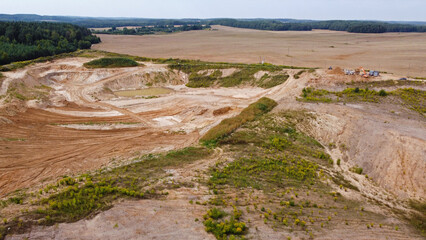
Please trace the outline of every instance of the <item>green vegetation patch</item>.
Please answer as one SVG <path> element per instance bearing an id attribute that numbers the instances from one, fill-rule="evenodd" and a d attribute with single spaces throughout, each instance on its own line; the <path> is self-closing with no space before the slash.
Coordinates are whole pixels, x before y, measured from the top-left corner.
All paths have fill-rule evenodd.
<path id="1" fill-rule="evenodd" d="M 212 185 L 220 185 L 227 184 L 239 188 L 251 187 L 255 189 L 271 189 L 272 185 L 275 187 L 284 187 L 289 185 L 287 182 L 294 180 L 302 182 L 305 181 L 312 181 L 316 176 L 316 172 L 318 168 L 317 164 L 301 158 L 283 155 L 273 157 L 263 157 L 241 158 L 236 160 L 224 167 L 215 169 L 212 171 L 212 175 L 209 182 Z"/>
<path id="2" fill-rule="evenodd" d="M 137 62 L 131 59 L 127 58 L 120 57 L 117 57 L 113 58 L 102 58 L 91 61 L 84 64 L 85 67 L 90 68 L 110 68 L 129 67 L 134 67 L 139 65 Z"/>
<path id="3" fill-rule="evenodd" d="M 391 92 L 392 95 L 397 96 L 402 100 L 403 104 L 404 105 L 408 107 L 409 109 L 413 110 L 422 114 L 426 114 L 426 91 L 410 88 L 405 88 L 403 89 L 399 89 Z"/>
<path id="4" fill-rule="evenodd" d="M 264 78 L 260 81 L 256 81 L 254 74 L 260 71 L 265 71 L 273 73 L 281 71 L 284 69 L 306 69 L 297 67 L 277 65 L 267 64 L 252 64 L 230 63 L 214 63 L 186 60 L 175 60 L 175 63 L 169 63 L 169 68 L 184 72 L 189 74 L 189 81 L 187 85 L 189 87 L 209 87 L 213 85 L 216 85 L 224 87 L 232 87 L 244 84 L 266 88 L 273 87 L 283 83 L 288 79 L 288 75 L 285 73 L 278 73 L 271 77 Z M 238 69 L 234 73 L 226 77 L 222 77 L 222 73 L 217 70 L 225 69 L 229 69 L 232 68 Z M 199 72 L 205 70 L 216 70 L 211 74 L 201 73 Z"/>
<path id="5" fill-rule="evenodd" d="M 240 221 L 240 218 L 243 212 L 234 208 L 233 214 L 229 214 L 222 210 L 217 208 L 212 208 L 203 216 L 204 220 L 203 224 L 204 224 L 206 231 L 213 234 L 216 238 L 220 240 L 235 239 L 235 240 L 240 239 L 245 239 L 243 235 L 247 232 L 248 228 L 245 222 Z M 230 216 L 227 219 L 226 216 Z"/>
<path id="6" fill-rule="evenodd" d="M 267 191 L 273 191 L 278 188 L 284 188 L 290 186 L 310 185 L 314 184 L 318 175 L 317 172 L 320 166 L 329 166 L 333 164 L 330 156 L 323 151 L 323 147 L 315 140 L 296 130 L 293 120 L 292 114 L 283 113 L 279 114 L 270 114 L 263 116 L 252 122 L 247 123 L 235 132 L 230 135 L 219 140 L 218 144 L 221 146 L 229 146 L 230 150 L 238 152 L 243 151 L 244 153 L 237 156 L 236 160 L 222 165 L 217 165 L 211 169 L 211 177 L 208 184 L 213 188 L 226 185 L 238 188 L 252 188 Z"/>
<path id="7" fill-rule="evenodd" d="M 257 86 L 264 88 L 271 88 L 279 85 L 285 82 L 289 77 L 289 75 L 285 73 L 286 74 L 282 74 L 274 75 L 270 77 L 266 74 L 261 78 L 259 83 L 257 83 Z"/>
<path id="8" fill-rule="evenodd" d="M 299 79 L 302 74 L 306 72 L 306 70 L 302 70 L 298 72 L 297 72 L 294 76 L 295 79 Z"/>
<path id="9" fill-rule="evenodd" d="M 396 90 L 388 92 L 384 90 L 377 91 L 366 88 L 364 89 L 356 87 L 357 88 L 347 88 L 340 92 L 335 92 L 322 89 L 303 88 L 301 97 L 297 100 L 309 102 L 323 102 L 327 103 L 334 102 L 355 102 L 359 101 L 364 102 L 371 102 L 378 103 L 386 99 L 393 98 L 393 102 L 404 106 L 423 115 L 426 114 L 426 92 L 422 90 L 410 88 L 400 88 Z"/>
<path id="10" fill-rule="evenodd" d="M 11 83 L 5 95 L 6 99 L 6 103 L 7 102 L 13 99 L 16 99 L 24 101 L 29 100 L 47 100 L 49 92 L 50 92 L 51 88 L 47 86 L 43 85 L 42 85 L 31 87 L 26 86 L 24 83 Z"/>
<path id="11" fill-rule="evenodd" d="M 95 215 L 100 211 L 110 208 L 116 199 L 121 198 L 134 198 L 138 199 L 147 198 L 159 198 L 166 194 L 164 185 L 153 187 L 152 183 L 156 182 L 167 175 L 166 168 L 182 167 L 186 164 L 208 157 L 213 153 L 213 150 L 202 147 L 189 147 L 180 150 L 172 151 L 162 154 L 151 154 L 136 158 L 130 164 L 111 169 L 105 169 L 93 174 L 85 174 L 75 178 L 71 177 L 65 177 L 54 184 L 47 185 L 45 188 L 36 193 L 31 193 L 31 195 L 38 195 L 42 199 L 29 203 L 38 209 L 22 214 L 26 221 L 19 225 L 15 222 L 6 223 L 4 227 L 12 229 L 7 233 L 22 232 L 24 227 L 29 227 L 33 224 L 49 225 L 61 222 L 71 222 Z M 28 203 L 26 198 L 21 197 L 17 198 L 11 198 L 10 202 L 19 204 Z"/>
<path id="12" fill-rule="evenodd" d="M 425 201 L 421 202 L 413 200 L 410 200 L 409 204 L 416 212 L 410 214 L 408 218 L 409 222 L 422 234 L 422 236 L 426 237 L 426 203 Z"/>
<path id="13" fill-rule="evenodd" d="M 201 139 L 201 141 L 207 144 L 211 143 L 215 143 L 218 139 L 222 138 L 228 135 L 246 122 L 255 120 L 258 117 L 272 110 L 277 104 L 274 100 L 264 97 L 255 102 L 251 104 L 246 108 L 238 115 L 232 118 L 226 119 L 224 120 L 216 126 L 209 130 Z"/>

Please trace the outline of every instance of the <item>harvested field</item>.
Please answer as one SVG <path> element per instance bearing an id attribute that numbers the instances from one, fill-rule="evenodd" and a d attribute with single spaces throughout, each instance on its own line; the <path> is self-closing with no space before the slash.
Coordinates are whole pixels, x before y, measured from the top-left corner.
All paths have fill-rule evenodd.
<path id="1" fill-rule="evenodd" d="M 426 33 L 420 33 L 356 34 L 352 33 L 317 30 L 309 32 L 281 32 L 241 29 L 219 26 L 213 26 L 218 31 L 194 31 L 165 35 L 136 36 L 112 35 L 99 35 L 103 42 L 92 47 L 95 49 L 151 57 L 197 59 L 208 61 L 254 63 L 260 62 L 260 57 L 265 58 L 266 62 L 275 64 L 326 68 L 330 66 L 339 66 L 343 68 L 355 68 L 362 66 L 366 69 L 375 69 L 406 76 L 426 77 L 426 68 L 424 64 L 426 60 Z"/>

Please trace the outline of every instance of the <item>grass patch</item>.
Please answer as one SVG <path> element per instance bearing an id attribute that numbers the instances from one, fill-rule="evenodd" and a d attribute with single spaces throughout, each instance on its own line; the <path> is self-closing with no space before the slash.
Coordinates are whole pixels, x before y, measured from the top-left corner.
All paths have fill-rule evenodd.
<path id="1" fill-rule="evenodd" d="M 37 209 L 23 214 L 26 220 L 25 224 L 29 227 L 33 224 L 50 225 L 61 222 L 74 222 L 86 217 L 90 217 L 106 209 L 110 208 L 116 199 L 121 198 L 158 198 L 168 193 L 165 190 L 167 186 L 159 185 L 155 188 L 151 185 L 167 175 L 166 170 L 168 168 L 181 167 L 187 164 L 210 156 L 214 151 L 203 147 L 189 147 L 180 150 L 172 151 L 162 154 L 150 154 L 139 158 L 135 158 L 131 164 L 111 169 L 105 169 L 93 174 L 85 174 L 75 178 L 71 177 L 65 177 L 54 184 L 48 185 L 37 193 L 42 199 L 30 204 L 38 207 Z M 8 234 L 23 231 L 22 224 L 18 226 L 15 222 L 10 222 L 4 226 L 11 229 Z M 25 203 L 25 199 L 19 198 L 10 200 L 13 202 Z"/>
<path id="2" fill-rule="evenodd" d="M 317 171 L 322 166 L 328 166 L 332 165 L 332 161 L 329 155 L 323 152 L 323 148 L 318 142 L 304 134 L 296 130 L 291 114 L 283 113 L 279 114 L 268 114 L 263 116 L 252 122 L 248 122 L 235 132 L 219 141 L 218 144 L 225 147 L 227 146 L 233 151 L 239 152 L 244 151 L 234 161 L 223 165 L 218 165 L 211 169 L 211 177 L 208 184 L 212 188 L 228 185 L 237 188 L 252 188 L 268 192 L 272 192 L 276 189 L 291 186 L 311 185 L 315 183 L 318 176 Z"/>
<path id="3" fill-rule="evenodd" d="M 1 141 L 13 142 L 18 141 L 26 141 L 26 139 L 24 138 L 0 138 Z"/>
<path id="4" fill-rule="evenodd" d="M 279 75 L 275 75 L 265 80 L 262 76 L 262 82 L 256 85 L 260 86 L 258 87 L 267 88 L 271 88 L 279 85 L 285 82 L 289 77 L 289 75 L 287 74 L 277 74 Z"/>
<path id="5" fill-rule="evenodd" d="M 426 91 L 410 88 L 402 88 L 388 92 L 383 89 L 379 91 L 367 89 L 357 88 L 348 88 L 340 92 L 327 91 L 323 89 L 303 88 L 301 98 L 298 98 L 299 101 L 314 102 L 322 102 L 326 103 L 335 102 L 371 102 L 378 103 L 390 98 L 390 101 L 404 106 L 423 115 L 426 114 Z"/>
<path id="6" fill-rule="evenodd" d="M 234 209 L 234 214 L 228 214 L 224 211 L 220 209 L 216 208 L 211 208 L 204 216 L 204 221 L 203 223 L 207 232 L 212 233 L 216 238 L 221 240 L 224 239 L 246 239 L 242 235 L 246 233 L 247 229 L 248 229 L 245 223 L 239 220 L 241 215 L 241 211 Z M 229 216 L 229 218 L 225 219 L 226 216 Z"/>
<path id="7" fill-rule="evenodd" d="M 197 72 L 193 72 L 189 74 L 189 81 L 186 86 L 194 88 L 203 87 L 209 87 L 213 85 L 217 85 L 223 87 L 231 87 L 238 86 L 242 84 L 257 86 L 264 88 L 270 88 L 281 84 L 287 80 L 289 76 L 285 74 L 280 73 L 271 77 L 266 74 L 267 78 L 263 78 L 259 81 L 255 80 L 254 74 L 262 70 L 262 66 L 245 65 L 247 66 L 238 66 L 237 71 L 226 77 L 222 77 L 222 73 L 220 70 L 216 70 L 211 74 L 201 73 Z M 271 68 L 271 71 L 278 71 L 281 69 L 278 67 L 276 68 Z M 221 65 L 217 65 L 218 69 L 220 69 L 224 66 Z"/>
<path id="8" fill-rule="evenodd" d="M 253 75 L 260 71 L 276 72 L 281 71 L 284 69 L 304 69 L 306 68 L 301 68 L 289 66 L 266 64 L 251 64 L 229 63 L 214 63 L 186 60 L 175 60 L 177 63 L 170 63 L 168 67 L 189 74 L 189 81 L 187 85 L 189 87 L 209 87 L 213 85 L 216 85 L 224 87 L 234 87 L 245 83 L 251 85 L 266 88 L 270 88 L 283 83 L 288 79 L 288 75 L 280 73 L 267 79 L 263 79 L 257 82 Z M 238 70 L 229 76 L 223 77 L 219 69 L 229 69 L 231 68 L 235 68 Z M 211 74 L 201 73 L 199 72 L 204 70 L 216 70 Z"/>
<path id="9" fill-rule="evenodd" d="M 133 60 L 128 58 L 119 57 L 116 57 L 112 58 L 102 58 L 91 61 L 84 64 L 85 67 L 90 68 L 110 68 L 129 67 L 134 67 L 139 65 L 137 62 Z"/>
<path id="10" fill-rule="evenodd" d="M 299 79 L 302 74 L 306 72 L 306 70 L 302 70 L 298 72 L 297 72 L 294 76 L 295 79 Z"/>
<path id="11" fill-rule="evenodd" d="M 422 114 L 426 114 L 426 91 L 414 89 L 412 88 L 406 88 L 404 89 L 399 89 L 391 92 L 392 95 L 397 96 L 401 99 L 403 103 L 402 104 L 414 111 L 418 112 Z"/>
<path id="12" fill-rule="evenodd" d="M 41 57 L 36 59 L 24 61 L 15 62 L 5 65 L 0 66 L 0 72 L 12 71 L 30 65 L 38 63 L 46 62 L 64 58 L 73 57 L 85 57 L 89 58 L 96 57 L 99 52 L 100 51 L 90 50 L 79 50 L 74 52 L 68 53 L 64 53 L 52 56 Z"/>
<path id="13" fill-rule="evenodd" d="M 289 185 L 289 182 L 311 182 L 316 176 L 316 172 L 318 168 L 317 164 L 301 158 L 282 155 L 281 156 L 258 158 L 260 157 L 246 158 L 241 158 L 234 161 L 222 168 L 217 168 L 213 169 L 209 183 L 211 186 L 230 185 L 239 188 L 245 188 L 249 187 L 260 190 L 271 190 L 277 187 L 282 188 Z"/>
<path id="14" fill-rule="evenodd" d="M 213 150 L 199 147 L 191 147 L 176 151 L 171 151 L 165 154 L 153 155 L 151 154 L 135 160 L 137 162 L 117 168 L 89 176 L 84 176 L 84 181 L 82 182 L 78 179 L 64 179 L 59 182 L 59 185 L 67 185 L 65 189 L 41 201 L 41 205 L 46 209 L 36 211 L 39 217 L 43 217 L 47 223 L 76 221 L 99 211 L 109 208 L 113 200 L 119 197 L 126 197 L 145 198 L 154 197 L 162 193 L 157 193 L 158 189 L 147 190 L 151 181 L 166 174 L 164 168 L 177 167 L 209 156 Z"/>
<path id="15" fill-rule="evenodd" d="M 232 118 L 226 119 L 224 120 L 216 126 L 211 129 L 201 138 L 201 142 L 207 143 L 215 142 L 219 139 L 225 137 L 231 133 L 246 122 L 255 120 L 258 117 L 272 110 L 277 104 L 276 102 L 268 98 L 264 97 L 255 102 L 251 104 L 246 108 L 238 115 Z"/>
<path id="16" fill-rule="evenodd" d="M 346 83 L 345 85 L 355 88 L 357 87 L 360 88 L 376 88 L 397 87 L 418 86 L 425 86 L 426 82 L 425 81 L 421 81 L 401 80 L 387 80 L 383 81 L 376 81 L 356 82 Z"/>
<path id="17" fill-rule="evenodd" d="M 409 222 L 420 232 L 422 236 L 426 237 L 426 202 L 421 202 L 413 200 L 409 200 L 409 204 L 413 209 L 417 211 L 418 212 L 413 213 L 412 212 L 408 218 Z"/>

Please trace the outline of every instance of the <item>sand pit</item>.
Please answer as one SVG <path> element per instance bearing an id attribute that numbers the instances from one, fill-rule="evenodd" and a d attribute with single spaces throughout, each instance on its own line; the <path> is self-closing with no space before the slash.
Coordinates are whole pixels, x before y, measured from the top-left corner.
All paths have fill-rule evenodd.
<path id="1" fill-rule="evenodd" d="M 1 91 L 6 93 L 10 83 L 29 82 L 34 85 L 42 83 L 50 88 L 47 100 L 43 103 L 37 100 L 28 101 L 28 104 L 16 102 L 13 108 L 4 102 L 0 111 L 2 124 L 0 135 L 4 140 L 0 141 L 0 195 L 3 196 L 14 190 L 31 186 L 45 180 L 49 181 L 66 174 L 70 175 L 98 168 L 108 164 L 115 158 L 125 159 L 133 155 L 184 147 L 196 142 L 202 132 L 223 119 L 231 116 L 267 92 L 260 88 L 243 88 L 193 89 L 183 86 L 185 75 L 173 73 L 166 65 L 147 63 L 142 66 L 130 69 L 86 69 L 81 65 L 91 59 L 83 58 L 71 58 L 58 60 L 50 63 L 41 63 L 7 73 Z M 151 87 L 147 85 L 157 74 L 166 80 L 163 87 Z M 236 111 L 227 111 L 220 115 L 213 117 L 213 110 L 233 106 Z M 122 89 L 130 89 L 140 86 L 140 90 L 118 91 Z M 11 141 L 14 139 L 22 139 L 22 141 Z M 111 91 L 117 95 L 126 97 L 116 97 Z"/>

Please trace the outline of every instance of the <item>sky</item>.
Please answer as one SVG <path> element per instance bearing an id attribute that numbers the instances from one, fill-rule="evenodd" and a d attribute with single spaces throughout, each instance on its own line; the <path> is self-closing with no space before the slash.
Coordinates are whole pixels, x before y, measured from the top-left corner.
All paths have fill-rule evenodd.
<path id="1" fill-rule="evenodd" d="M 235 18 L 283 18 L 325 20 L 337 19 L 342 20 L 374 20 L 397 21 L 426 21 L 426 0 L 148 0 L 23 0 L 0 0 L 0 13 L 13 14 L 23 13 L 30 14 L 99 17 L 127 17 L 150 18 L 220 18 L 224 17 Z"/>

